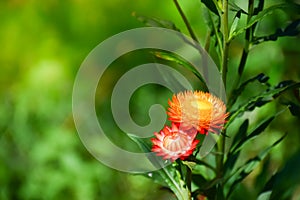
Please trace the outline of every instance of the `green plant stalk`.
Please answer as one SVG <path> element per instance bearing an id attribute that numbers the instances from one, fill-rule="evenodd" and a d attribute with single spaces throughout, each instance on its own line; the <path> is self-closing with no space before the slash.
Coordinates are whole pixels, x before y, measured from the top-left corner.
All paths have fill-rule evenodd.
<path id="1" fill-rule="evenodd" d="M 190 35 L 193 39 L 194 40 L 197 42 L 199 42 L 189 22 L 188 21 L 188 20 L 180 6 L 177 0 L 173 0 L 174 3 L 182 18 L 187 28 Z"/>
<path id="2" fill-rule="evenodd" d="M 179 4 L 177 0 L 173 0 L 174 3 L 187 28 L 190 35 L 194 41 L 194 46 L 192 43 L 192 47 L 193 46 L 197 49 L 201 56 L 202 54 L 203 56 L 203 49 L 198 47 L 199 41 L 190 24 L 187 18 Z M 204 67 L 203 66 L 204 71 L 203 73 L 204 77 L 207 77 L 208 72 L 207 65 L 207 60 L 205 59 L 203 59 L 203 63 L 202 63 Z"/>
<path id="3" fill-rule="evenodd" d="M 246 30 L 245 37 L 245 47 L 244 47 L 241 59 L 238 70 L 239 75 L 238 78 L 240 79 L 243 73 L 246 62 L 248 56 L 249 48 L 250 50 L 250 45 L 252 41 L 253 33 L 253 29 L 254 28 L 250 27 Z M 248 24 L 253 14 L 254 6 L 254 0 L 249 0 L 248 9 L 247 24 Z"/>
<path id="4" fill-rule="evenodd" d="M 228 39 L 229 37 L 228 20 L 228 0 L 223 0 L 223 13 L 221 17 L 222 17 L 223 38 L 223 49 L 222 64 L 221 68 L 222 78 L 224 83 L 225 89 L 226 87 L 226 82 L 228 67 L 228 53 L 229 43 Z"/>
<path id="5" fill-rule="evenodd" d="M 213 21 L 212 15 L 211 15 L 210 11 L 208 11 L 208 15 L 210 19 L 212 22 L 213 26 L 213 30 L 215 34 L 217 41 L 219 49 L 219 51 L 217 51 L 217 54 L 220 62 L 220 66 L 222 65 L 222 61 L 223 55 L 222 46 L 223 46 L 220 38 L 218 32 L 218 30 L 214 22 Z"/>
<path id="6" fill-rule="evenodd" d="M 211 32 L 210 29 L 207 33 L 207 37 L 206 35 L 204 50 L 207 52 L 209 52 L 211 40 Z M 201 76 L 205 77 L 203 78 L 208 77 L 208 70 L 207 59 L 203 59 L 203 75 Z"/>
<path id="7" fill-rule="evenodd" d="M 228 51 L 230 43 L 229 39 L 228 22 L 228 0 L 224 0 L 223 3 L 222 26 L 223 28 L 223 56 L 221 69 L 223 82 L 226 89 L 227 74 L 228 68 L 228 56 L 229 52 Z M 217 175 L 218 179 L 223 177 L 225 155 L 226 133 L 226 129 L 224 129 L 219 142 L 218 146 L 221 154 L 217 163 L 218 168 Z M 248 33 L 246 31 L 246 44 L 243 53 L 241 61 L 240 65 L 241 64 L 245 66 L 248 55 L 249 45 L 250 47 L 250 42 L 252 38 L 252 28 L 249 28 Z M 251 11 L 248 16 L 247 23 L 248 23 L 252 15 L 254 6 L 254 0 L 249 0 L 249 11 Z"/>
<path id="8" fill-rule="evenodd" d="M 226 80 L 228 68 L 228 52 L 229 44 L 228 40 L 229 36 L 228 21 L 228 0 L 223 0 L 223 12 L 221 17 L 222 19 L 221 23 L 222 21 L 223 45 L 223 53 L 221 70 L 222 78 L 224 83 L 225 89 L 226 87 Z M 221 137 L 218 142 L 218 150 L 221 154 L 216 156 L 217 166 L 217 178 L 222 178 L 223 176 L 223 172 L 225 153 L 226 134 L 226 130 L 224 128 L 223 134 L 219 136 Z"/>
<path id="9" fill-rule="evenodd" d="M 228 96 L 229 99 L 232 98 L 233 90 L 234 90 L 239 87 L 239 86 L 244 70 L 247 60 L 253 37 L 253 27 L 255 26 L 252 26 L 247 29 L 246 28 L 245 39 L 245 46 L 244 46 L 240 62 L 238 68 L 238 75 L 233 85 L 233 88 Z M 249 0 L 248 9 L 247 24 L 248 24 L 253 14 L 254 8 L 254 0 Z M 234 100 L 230 101 L 228 102 L 234 102 Z M 233 104 L 231 103 L 228 105 L 230 106 Z"/>

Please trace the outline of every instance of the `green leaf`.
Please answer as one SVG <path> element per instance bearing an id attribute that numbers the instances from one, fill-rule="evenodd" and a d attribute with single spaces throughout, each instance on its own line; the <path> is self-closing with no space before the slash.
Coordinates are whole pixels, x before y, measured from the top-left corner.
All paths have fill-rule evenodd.
<path id="1" fill-rule="evenodd" d="M 237 133 L 234 137 L 231 146 L 230 151 L 228 155 L 228 157 L 224 165 L 224 167 L 225 175 L 230 172 L 233 168 L 240 154 L 240 151 L 233 153 L 233 149 L 235 149 L 239 142 L 240 141 L 244 140 L 247 136 L 247 132 L 249 124 L 249 120 L 247 118 L 242 124 L 239 129 Z"/>
<path id="2" fill-rule="evenodd" d="M 203 17 L 205 22 L 211 31 L 212 36 L 215 35 L 219 34 L 220 32 L 220 25 L 221 27 L 220 20 L 220 16 L 212 15 L 210 11 L 206 9 L 203 9 Z"/>
<path id="3" fill-rule="evenodd" d="M 249 124 L 249 120 L 247 118 L 242 124 L 239 129 L 237 134 L 234 137 L 232 143 L 231 148 L 235 148 L 238 143 L 238 141 L 240 141 L 247 136 L 247 132 Z"/>
<path id="4" fill-rule="evenodd" d="M 263 10 L 264 4 L 264 0 L 259 0 L 259 2 L 257 6 L 257 7 L 254 8 L 253 15 L 256 15 Z"/>
<path id="5" fill-rule="evenodd" d="M 204 189 L 205 188 L 206 190 L 206 187 L 208 180 L 206 180 L 206 178 L 200 174 L 193 174 L 193 183 L 199 187 L 200 188 Z"/>
<path id="6" fill-rule="evenodd" d="M 235 173 L 238 172 L 239 172 L 238 174 L 234 176 L 232 175 L 229 176 L 234 177 L 235 180 L 234 181 L 230 187 L 228 192 L 227 194 L 227 198 L 229 198 L 229 197 L 234 190 L 236 186 L 248 176 L 256 167 L 263 159 L 267 156 L 271 149 L 281 142 L 286 136 L 288 134 L 285 134 L 271 145 L 263 150 L 256 156 L 248 160 L 247 162 L 237 169 Z"/>
<path id="7" fill-rule="evenodd" d="M 233 153 L 239 151 L 245 143 L 249 142 L 249 141 L 263 132 L 273 120 L 275 117 L 276 116 L 272 116 L 265 120 L 253 130 L 250 134 L 243 138 L 241 138 L 241 139 L 238 143 L 232 150 Z"/>
<path id="8" fill-rule="evenodd" d="M 191 195 L 185 183 L 182 179 L 179 172 L 173 168 L 168 168 L 170 169 L 164 168 L 162 170 L 163 172 L 161 173 L 164 178 L 165 176 L 165 179 L 170 188 L 174 193 L 178 199 L 179 200 L 186 200 L 190 199 Z"/>
<path id="9" fill-rule="evenodd" d="M 164 186 L 168 186 L 174 193 L 178 199 L 179 200 L 185 200 L 190 199 L 190 193 L 186 186 L 184 181 L 183 181 L 179 172 L 175 167 L 173 162 L 173 164 L 168 165 L 156 171 L 150 172 L 143 175 L 153 179 L 157 182 L 160 183 Z M 139 145 L 144 152 L 148 152 L 151 151 L 151 146 L 146 142 L 140 138 L 130 135 L 129 137 Z M 152 163 L 155 167 L 162 164 L 160 160 L 156 157 L 152 157 L 148 159 L 152 162 Z"/>
<path id="10" fill-rule="evenodd" d="M 232 11 L 239 12 L 243 14 L 249 14 L 241 8 L 236 4 L 234 2 L 230 2 L 228 3 L 229 5 L 229 9 Z"/>
<path id="11" fill-rule="evenodd" d="M 223 51 L 221 50 L 223 49 L 222 36 L 220 29 L 221 23 L 220 24 L 221 19 L 219 15 L 213 15 L 209 10 L 205 9 L 203 9 L 203 16 L 204 20 L 208 27 L 210 32 L 210 37 L 215 37 L 215 42 L 214 46 L 219 48 L 213 48 L 216 52 L 221 63 L 222 55 Z"/>
<path id="12" fill-rule="evenodd" d="M 193 162 L 194 162 L 198 165 L 202 165 L 210 169 L 215 172 L 216 172 L 216 169 L 212 166 L 206 162 L 202 160 L 198 159 L 194 159 Z"/>
<path id="13" fill-rule="evenodd" d="M 255 137 L 262 133 L 268 126 L 273 120 L 276 117 L 274 116 L 271 117 L 265 120 L 252 131 L 251 132 L 250 134 L 246 135 L 246 134 L 248 127 L 248 120 L 245 120 L 243 124 L 241 125 L 238 133 L 228 155 L 228 159 L 226 161 L 224 165 L 225 171 L 225 175 L 226 175 L 231 171 L 235 164 L 240 154 L 242 148 L 246 143 L 250 141 Z"/>
<path id="14" fill-rule="evenodd" d="M 193 65 L 187 62 L 183 59 L 176 55 L 168 52 L 160 51 L 156 51 L 152 53 L 157 57 L 157 58 L 168 61 L 173 62 L 187 69 L 193 73 L 200 81 L 201 83 L 201 87 L 205 88 L 204 89 L 204 90 L 208 90 L 208 89 L 204 80 L 198 70 L 195 69 Z"/>
<path id="15" fill-rule="evenodd" d="M 144 15 L 139 15 L 134 12 L 131 14 L 138 19 L 136 20 L 138 20 L 147 26 L 154 27 L 160 27 L 170 29 L 177 31 L 179 31 L 179 30 L 173 22 L 166 20 L 156 18 L 152 17 L 142 16 Z"/>
<path id="16" fill-rule="evenodd" d="M 140 148 L 143 152 L 147 152 L 145 153 L 151 152 L 152 144 L 147 140 L 137 137 L 134 135 L 128 134 L 129 138 L 133 140 Z M 151 156 L 148 157 L 148 158 L 153 165 L 157 168 L 160 168 L 161 164 L 161 159 L 160 161 L 157 157 Z"/>
<path id="17" fill-rule="evenodd" d="M 300 32 L 300 19 L 298 19 L 296 20 L 291 23 L 284 29 L 283 33 L 284 34 L 280 36 L 297 36 Z"/>
<path id="18" fill-rule="evenodd" d="M 269 200 L 271 195 L 271 191 L 267 191 L 267 192 L 262 193 L 258 196 L 257 200 Z"/>
<path id="19" fill-rule="evenodd" d="M 218 183 L 217 188 L 216 195 L 217 193 L 216 198 L 217 199 L 225 199 L 224 192 L 224 191 L 223 187 L 219 184 Z"/>
<path id="20" fill-rule="evenodd" d="M 262 193 L 268 191 L 272 191 L 271 195 L 270 200 L 281 199 L 291 199 L 291 196 L 296 187 L 299 185 L 300 175 L 299 171 L 300 161 L 300 152 L 297 152 L 292 158 L 287 161 L 282 169 L 270 178 L 270 179 L 265 186 L 262 191 Z"/>
<path id="21" fill-rule="evenodd" d="M 217 6 L 213 0 L 201 0 L 202 3 L 205 4 L 205 5 L 210 11 L 219 16 L 219 14 Z"/>
<path id="22" fill-rule="evenodd" d="M 256 76 L 251 78 L 240 85 L 237 89 L 233 90 L 232 94 L 232 98 L 230 99 L 229 100 L 228 105 L 235 105 L 233 104 L 237 101 L 236 100 L 249 84 L 255 81 L 257 81 L 263 84 L 265 84 L 270 87 L 270 84 L 268 83 L 269 77 L 266 75 L 262 73 L 261 73 Z"/>
<path id="23" fill-rule="evenodd" d="M 289 105 L 289 109 L 292 115 L 295 116 L 300 117 L 300 106 L 292 102 L 290 102 Z"/>
<path id="24" fill-rule="evenodd" d="M 224 165 L 224 169 L 225 173 L 223 174 L 226 176 L 230 174 L 236 163 L 236 161 L 237 161 L 241 151 L 238 151 L 234 153 L 230 152 L 229 151 L 228 157 Z"/>
<path id="25" fill-rule="evenodd" d="M 233 37 L 234 37 L 244 32 L 244 31 L 252 26 L 263 19 L 265 17 L 272 14 L 274 11 L 279 9 L 284 10 L 294 10 L 297 12 L 299 11 L 300 7 L 300 5 L 296 4 L 288 3 L 284 3 L 276 5 L 275 5 L 263 10 L 264 11 L 259 12 L 259 14 L 251 18 L 251 19 L 248 24 L 244 27 L 238 30 L 233 33 Z"/>
<path id="26" fill-rule="evenodd" d="M 280 37 L 291 36 L 295 36 L 299 35 L 300 31 L 300 19 L 298 19 L 289 24 L 286 28 L 282 29 L 277 29 L 275 33 L 272 34 L 267 36 L 257 37 L 255 38 L 253 43 L 256 44 L 258 44 L 267 41 L 275 41 Z"/>
<path id="27" fill-rule="evenodd" d="M 299 89 L 296 89 L 288 91 L 285 94 L 280 97 L 280 103 L 289 107 L 290 112 L 293 116 L 300 117 L 300 91 Z"/>
<path id="28" fill-rule="evenodd" d="M 152 179 L 156 182 L 162 185 L 162 186 L 170 188 L 176 196 L 178 200 L 185 200 L 190 199 L 190 193 L 186 186 L 185 182 L 183 181 L 179 172 L 175 167 L 174 165 L 169 165 L 157 171 L 150 172 L 143 175 L 145 176 Z"/>
<path id="29" fill-rule="evenodd" d="M 188 161 L 183 161 L 181 162 L 185 165 L 192 171 L 195 167 L 197 163 L 196 162 Z"/>
<path id="30" fill-rule="evenodd" d="M 234 18 L 233 22 L 231 26 L 229 36 L 229 40 L 231 40 L 232 36 L 233 38 L 234 33 L 236 30 L 238 23 L 240 19 L 241 11 L 238 11 Z"/>
<path id="31" fill-rule="evenodd" d="M 152 172 L 141 174 L 144 176 L 153 180 L 153 182 L 154 182 L 162 186 L 163 187 L 169 188 L 167 187 L 169 187 L 165 180 L 161 175 L 159 172 L 155 171 L 153 172 Z"/>
<path id="32" fill-rule="evenodd" d="M 292 81 L 284 81 L 280 83 L 275 87 L 273 88 L 268 88 L 265 92 L 252 98 L 245 104 L 241 106 L 236 110 L 231 112 L 231 115 L 228 122 L 226 123 L 225 128 L 229 126 L 236 117 L 242 114 L 247 111 L 250 111 L 256 108 L 256 107 L 260 107 L 264 105 L 269 102 L 273 101 L 273 100 L 281 95 L 285 92 L 289 90 L 294 90 L 292 89 L 300 88 L 300 82 L 296 83 Z"/>
<path id="33" fill-rule="evenodd" d="M 200 79 L 204 82 L 204 81 L 200 73 L 189 63 L 174 54 L 168 52 L 158 51 L 160 52 L 156 51 L 152 53 L 157 57 L 157 58 L 169 61 L 174 62 L 182 66 L 191 71 Z"/>

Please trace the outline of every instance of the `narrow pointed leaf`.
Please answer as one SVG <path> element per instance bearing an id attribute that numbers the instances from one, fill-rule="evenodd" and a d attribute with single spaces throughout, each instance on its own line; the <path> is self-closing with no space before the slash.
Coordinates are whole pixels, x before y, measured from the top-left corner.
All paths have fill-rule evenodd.
<path id="1" fill-rule="evenodd" d="M 236 31 L 238 24 L 238 23 L 240 19 L 241 11 L 238 11 L 234 18 L 233 22 L 231 26 L 229 35 L 229 39 L 230 41 L 233 37 L 235 31 Z"/>
<path id="2" fill-rule="evenodd" d="M 131 14 L 138 19 L 136 20 L 138 20 L 147 26 L 154 27 L 160 27 L 174 30 L 179 31 L 179 30 L 173 22 L 166 20 L 156 18 L 152 17 L 142 16 L 144 15 L 139 15 L 134 12 L 134 13 Z"/>
<path id="3" fill-rule="evenodd" d="M 229 2 L 229 9 L 232 11 L 241 12 L 243 14 L 249 14 L 241 8 L 236 4 L 233 2 Z"/>
<path id="4" fill-rule="evenodd" d="M 193 179 L 194 185 L 195 183 L 198 187 L 202 188 L 205 188 L 205 186 L 207 183 L 208 182 L 206 178 L 200 174 L 193 174 Z"/>
<path id="5" fill-rule="evenodd" d="M 292 199 L 291 196 L 296 188 L 299 184 L 300 176 L 299 170 L 300 162 L 300 152 L 297 152 L 291 159 L 286 162 L 284 166 L 281 170 L 271 177 L 261 192 L 272 191 L 271 195 L 270 200 L 281 199 Z"/>
<path id="6" fill-rule="evenodd" d="M 240 154 L 240 151 L 234 152 L 233 153 L 233 149 L 235 149 L 239 142 L 240 141 L 244 140 L 247 136 L 247 132 L 249 124 L 249 120 L 247 118 L 242 124 L 239 129 L 237 133 L 234 137 L 231 146 L 230 151 L 228 155 L 228 157 L 224 165 L 225 176 L 226 175 L 233 169 L 237 160 Z"/>
<path id="7" fill-rule="evenodd" d="M 289 105 L 289 109 L 292 115 L 295 116 L 300 117 L 300 105 L 298 105 L 292 102 L 290 102 Z"/>
<path id="8" fill-rule="evenodd" d="M 255 81 L 257 81 L 270 87 L 270 84 L 268 83 L 269 77 L 266 75 L 262 73 L 261 73 L 257 75 L 256 76 L 249 79 L 240 85 L 237 89 L 233 90 L 232 94 L 233 96 L 232 101 L 230 99 L 228 103 L 230 105 L 234 105 L 234 102 L 232 102 L 233 100 L 237 101 L 236 100 L 249 84 Z"/>
<path id="9" fill-rule="evenodd" d="M 292 36 L 296 36 L 300 34 L 300 19 L 298 19 L 289 24 L 286 28 L 282 29 L 280 28 L 275 31 L 275 33 L 271 34 L 271 35 L 259 37 L 255 38 L 254 43 L 254 44 L 258 44 L 267 41 L 276 41 L 279 37 Z"/>
<path id="10" fill-rule="evenodd" d="M 254 8 L 253 15 L 256 15 L 263 10 L 264 4 L 264 0 L 259 0 L 259 2 L 257 6 L 257 7 Z"/>
<path id="11" fill-rule="evenodd" d="M 232 176 L 236 178 L 235 179 L 231 186 L 227 195 L 227 198 L 230 198 L 229 197 L 234 190 L 236 186 L 248 176 L 257 166 L 261 161 L 265 158 L 272 148 L 279 144 L 286 136 L 286 134 L 284 135 L 273 143 L 273 144 L 263 150 L 256 156 L 248 160 L 248 161 L 236 170 L 240 173 L 238 173 L 237 176 Z"/>
<path id="12" fill-rule="evenodd" d="M 252 26 L 263 19 L 265 17 L 272 14 L 274 11 L 279 9 L 284 10 L 295 10 L 295 12 L 298 12 L 300 8 L 300 5 L 296 4 L 287 3 L 283 3 L 281 4 L 275 5 L 265 9 L 263 11 L 259 12 L 257 16 L 252 17 L 248 24 L 244 27 L 236 31 L 233 35 L 236 36 L 244 32 L 244 31 Z"/>
<path id="13" fill-rule="evenodd" d="M 247 137 L 247 132 L 249 124 L 249 120 L 247 118 L 242 124 L 239 129 L 237 134 L 234 137 L 232 142 L 231 147 L 232 148 L 234 149 L 238 143 L 239 140 L 240 142 L 243 138 Z"/>
<path id="14" fill-rule="evenodd" d="M 241 151 L 238 151 L 234 153 L 230 152 L 228 155 L 228 157 L 224 165 L 225 176 L 229 175 L 234 167 L 239 157 Z"/>
<path id="15" fill-rule="evenodd" d="M 183 59 L 178 56 L 175 55 L 171 53 L 160 51 L 156 51 L 152 53 L 157 57 L 157 58 L 168 61 L 173 62 L 185 68 L 190 71 L 199 79 L 201 83 L 201 88 L 202 86 L 204 90 L 208 90 L 205 82 L 198 70 L 195 69 L 194 66 L 187 62 Z"/>
<path id="16" fill-rule="evenodd" d="M 202 3 L 205 4 L 206 7 L 212 12 L 217 15 L 219 15 L 217 7 L 213 0 L 201 0 Z"/>
<path id="17" fill-rule="evenodd" d="M 207 10 L 208 9 L 203 9 L 203 17 L 205 22 L 211 31 L 212 35 L 212 36 L 218 34 L 220 31 L 220 16 L 218 16 L 211 14 L 212 13 Z"/>
<path id="18" fill-rule="evenodd" d="M 269 88 L 263 93 L 252 98 L 245 104 L 241 106 L 236 110 L 235 111 L 231 111 L 231 115 L 228 122 L 227 121 L 226 127 L 230 125 L 235 118 L 235 117 L 239 116 L 244 113 L 244 112 L 253 110 L 257 107 L 260 107 L 272 101 L 277 98 L 285 92 L 289 90 L 300 88 L 300 82 L 296 83 L 292 81 L 284 81 L 279 84 L 275 87 L 273 88 Z"/>
<path id="19" fill-rule="evenodd" d="M 254 184 L 259 191 L 263 189 L 270 176 L 272 172 L 270 172 L 270 167 L 272 163 L 271 162 L 271 157 L 269 154 L 264 160 L 259 174 L 255 177 L 255 181 Z"/>
<path id="20" fill-rule="evenodd" d="M 249 142 L 252 139 L 263 132 L 273 120 L 276 117 L 274 116 L 271 117 L 265 120 L 259 125 L 248 135 L 240 140 L 240 142 L 233 148 L 232 152 L 235 152 L 241 149 L 245 143 Z"/>

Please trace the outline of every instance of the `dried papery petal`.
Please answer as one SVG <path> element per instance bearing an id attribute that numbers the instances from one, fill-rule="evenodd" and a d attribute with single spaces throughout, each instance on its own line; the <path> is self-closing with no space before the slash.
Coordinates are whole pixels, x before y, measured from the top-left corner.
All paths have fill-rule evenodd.
<path id="1" fill-rule="evenodd" d="M 181 130 L 173 123 L 171 127 L 165 126 L 159 133 L 155 133 L 153 134 L 157 137 L 152 139 L 153 147 L 152 146 L 152 151 L 157 153 L 158 156 L 162 156 L 165 159 L 169 159 L 172 161 L 174 161 L 179 158 L 183 160 L 192 154 L 195 148 L 199 141 L 195 139 L 196 132 L 188 132 L 188 133 Z"/>
<path id="2" fill-rule="evenodd" d="M 186 92 L 173 95 L 172 100 L 169 100 L 169 106 L 167 114 L 169 115 L 169 120 L 175 123 L 180 124 L 180 128 L 186 130 L 192 129 L 196 129 L 199 133 L 207 135 L 208 131 L 216 133 L 220 133 L 220 131 L 223 127 L 225 120 L 228 115 L 226 112 L 226 107 L 223 101 L 213 95 L 199 91 L 191 92 L 193 91 L 186 91 Z"/>

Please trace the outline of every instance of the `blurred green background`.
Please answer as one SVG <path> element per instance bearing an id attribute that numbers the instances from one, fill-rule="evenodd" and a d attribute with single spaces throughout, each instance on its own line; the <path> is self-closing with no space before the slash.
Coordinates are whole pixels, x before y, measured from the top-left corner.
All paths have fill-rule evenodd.
<path id="1" fill-rule="evenodd" d="M 132 16 L 132 11 L 140 14 L 174 21 L 181 30 L 186 33 L 183 23 L 171 0 L 165 1 L 130 1 L 114 0 L 110 1 L 86 0 L 49 0 L 45 1 L 31 0 L 2 0 L 0 4 L 0 42 L 1 46 L 0 63 L 1 68 L 0 79 L 0 134 L 0 199 L 116 199 L 121 200 L 136 199 L 170 199 L 171 197 L 164 196 L 158 185 L 154 184 L 145 177 L 125 174 L 106 167 L 91 156 L 84 147 L 78 137 L 72 118 L 72 89 L 74 80 L 81 63 L 90 51 L 102 41 L 115 34 L 129 29 L 144 26 Z M 299 36 L 294 38 L 282 38 L 275 42 L 268 42 L 257 47 L 251 53 L 247 65 L 245 79 L 262 72 L 271 76 L 271 82 L 275 84 L 281 80 L 288 79 L 300 80 L 300 53 L 299 42 Z M 295 153 L 299 150 L 299 119 L 290 115 L 287 109 L 275 121 L 255 147 L 267 144 L 270 138 L 278 136 L 283 132 L 289 132 L 288 136 L 282 144 L 272 152 L 270 173 L 282 166 Z M 139 112 L 135 118 L 142 124 L 148 122 L 148 106 L 144 107 L 144 103 L 160 102 L 165 105 L 170 94 L 167 90 L 162 90 L 162 94 L 153 92 L 153 87 L 146 88 L 140 90 L 133 99 L 137 108 L 133 108 Z M 182 5 L 199 37 L 201 42 L 205 41 L 206 29 L 201 12 L 201 5 L 199 1 L 181 1 Z M 264 20 L 260 34 L 270 33 L 285 24 L 289 17 L 279 12 Z M 235 68 L 241 52 L 242 42 L 242 37 L 235 40 L 232 45 L 230 61 L 230 76 L 236 76 Z M 272 104 L 248 116 L 253 122 L 258 121 L 266 114 L 273 113 L 281 107 L 277 104 Z M 251 143 L 245 151 L 245 158 L 257 151 Z M 107 88 L 112 89 L 113 72 L 107 76 Z M 254 187 L 246 183 L 252 182 L 251 177 L 245 181 L 245 191 L 251 191 Z M 105 93 L 96 100 L 104 104 L 109 102 Z M 247 94 L 254 93 L 259 85 L 253 85 Z M 243 8 L 248 6 L 242 1 L 237 1 Z M 106 127 L 112 126 L 113 122 L 107 121 Z M 280 1 L 268 1 L 267 5 L 275 3 Z M 237 127 L 232 126 L 232 132 Z"/>

